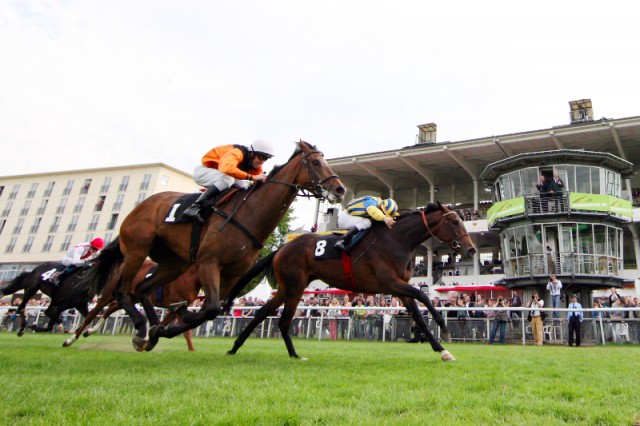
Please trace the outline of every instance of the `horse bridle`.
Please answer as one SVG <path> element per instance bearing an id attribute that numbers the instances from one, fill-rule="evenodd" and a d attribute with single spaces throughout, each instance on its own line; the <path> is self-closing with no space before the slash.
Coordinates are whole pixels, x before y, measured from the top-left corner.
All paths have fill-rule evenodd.
<path id="1" fill-rule="evenodd" d="M 264 182 L 265 183 L 277 183 L 292 187 L 296 189 L 296 191 L 302 191 L 302 194 L 297 194 L 302 196 L 313 197 L 321 199 L 325 199 L 325 188 L 321 185 L 329 180 L 338 178 L 336 174 L 321 179 L 315 171 L 314 171 L 306 158 L 313 154 L 319 154 L 324 157 L 323 153 L 316 149 L 314 149 L 306 153 L 303 153 L 302 159 L 299 167 L 296 173 L 297 177 L 303 165 L 306 167 L 308 172 L 312 179 L 308 184 L 304 185 L 297 184 L 271 179 Z M 310 194 L 305 194 L 304 191 L 306 191 Z"/>
<path id="2" fill-rule="evenodd" d="M 426 218 L 425 210 L 421 210 L 422 219 L 425 226 L 427 230 L 431 235 L 434 238 L 439 242 L 444 242 L 440 240 L 430 227 Z M 442 218 L 432 229 L 436 230 L 445 223 L 447 215 L 456 214 L 453 210 L 445 213 L 441 210 L 443 213 Z M 461 248 L 461 246 L 458 239 L 454 238 L 450 241 L 445 243 L 450 246 L 452 250 L 457 250 Z M 467 236 L 468 238 L 468 233 L 465 233 L 457 237 L 460 238 Z"/>

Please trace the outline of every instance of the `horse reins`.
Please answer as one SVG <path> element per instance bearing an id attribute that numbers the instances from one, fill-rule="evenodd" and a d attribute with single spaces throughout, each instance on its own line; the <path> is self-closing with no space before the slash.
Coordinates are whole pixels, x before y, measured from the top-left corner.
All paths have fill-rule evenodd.
<path id="1" fill-rule="evenodd" d="M 321 179 L 316 172 L 312 169 L 306 158 L 313 154 L 319 154 L 323 156 L 322 152 L 316 149 L 315 149 L 303 154 L 301 162 L 297 171 L 296 172 L 296 177 L 303 165 L 306 166 L 308 172 L 312 179 L 309 184 L 305 185 L 296 184 L 272 179 L 264 181 L 264 183 L 276 183 L 291 187 L 296 189 L 296 191 L 308 191 L 309 194 L 302 193 L 297 195 L 309 197 L 313 196 L 316 198 L 325 198 L 322 194 L 323 189 L 322 184 L 329 180 L 338 178 L 336 174 Z"/>
<path id="2" fill-rule="evenodd" d="M 439 239 L 430 227 L 426 218 L 425 210 L 421 210 L 421 215 L 425 226 L 427 230 L 438 242 L 442 243 L 443 241 Z M 453 211 L 445 213 L 443 211 L 442 219 L 443 220 L 439 221 L 433 229 L 437 229 L 444 224 L 446 216 L 452 214 L 457 214 Z M 461 246 L 457 239 L 453 238 L 450 242 L 445 242 L 454 250 L 458 250 Z M 466 232 L 459 237 L 469 236 Z"/>

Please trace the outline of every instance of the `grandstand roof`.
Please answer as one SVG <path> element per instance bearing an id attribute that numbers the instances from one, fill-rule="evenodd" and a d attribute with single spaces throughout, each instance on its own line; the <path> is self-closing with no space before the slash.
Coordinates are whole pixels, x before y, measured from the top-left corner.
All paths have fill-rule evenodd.
<path id="1" fill-rule="evenodd" d="M 390 188 L 399 191 L 422 187 L 456 184 L 469 187 L 474 180 L 479 180 L 482 172 L 489 164 L 523 153 L 558 150 L 585 150 L 612 154 L 634 164 L 640 164 L 640 116 L 620 119 L 601 119 L 597 121 L 552 127 L 545 129 L 451 142 L 426 143 L 385 151 L 329 159 L 329 164 L 351 191 L 374 191 L 388 195 Z M 456 200 L 460 199 L 459 193 Z"/>

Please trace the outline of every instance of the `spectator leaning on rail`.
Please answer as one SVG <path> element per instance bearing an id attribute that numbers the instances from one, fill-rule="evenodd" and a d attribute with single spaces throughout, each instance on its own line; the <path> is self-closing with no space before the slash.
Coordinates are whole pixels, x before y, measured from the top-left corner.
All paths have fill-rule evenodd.
<path id="1" fill-rule="evenodd" d="M 385 223 L 390 229 L 395 223 L 394 217 L 399 216 L 397 203 L 392 198 L 383 199 L 371 196 L 363 196 L 353 200 L 347 205 L 346 209 L 339 214 L 338 219 L 338 226 L 343 229 L 349 229 L 348 233 L 342 237 L 336 242 L 335 247 L 348 253 L 353 236 L 360 231 L 370 228 L 372 224 L 371 219 Z"/>
<path id="2" fill-rule="evenodd" d="M 233 185 L 237 186 L 243 189 L 247 189 L 250 182 L 260 182 L 266 180 L 266 176 L 263 172 L 262 165 L 274 155 L 274 149 L 268 142 L 259 140 L 254 142 L 248 147 L 241 145 L 224 145 L 213 148 L 202 157 L 201 164 L 194 169 L 194 179 L 196 183 L 207 188 L 193 204 L 184 211 L 184 215 L 195 217 L 198 221 L 202 221 L 199 212 L 203 202 Z"/>

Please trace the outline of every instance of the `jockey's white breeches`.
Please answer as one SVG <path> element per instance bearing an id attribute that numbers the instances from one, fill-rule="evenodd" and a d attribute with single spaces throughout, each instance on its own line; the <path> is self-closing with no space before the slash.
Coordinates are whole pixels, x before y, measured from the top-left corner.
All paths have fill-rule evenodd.
<path id="1" fill-rule="evenodd" d="M 338 215 L 338 226 L 343 229 L 350 229 L 356 227 L 360 231 L 370 228 L 372 224 L 371 220 L 365 217 L 359 216 L 353 216 L 349 214 L 345 209 Z"/>
<path id="2" fill-rule="evenodd" d="M 194 179 L 196 183 L 205 187 L 216 186 L 221 192 L 233 185 L 234 185 L 243 189 L 248 189 L 251 181 L 236 179 L 234 177 L 224 174 L 217 169 L 209 168 L 203 165 L 198 165 L 194 170 Z"/>

